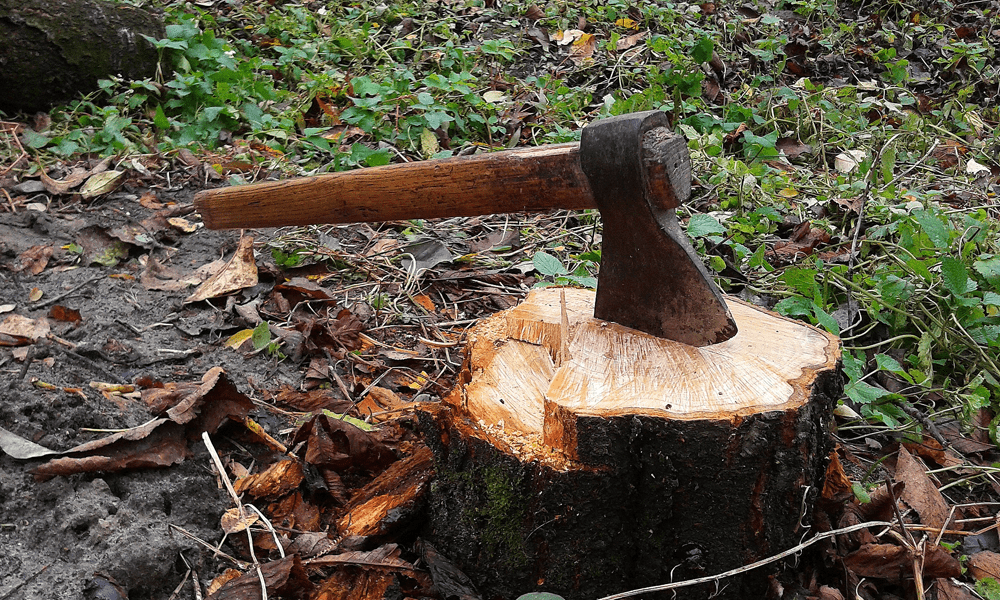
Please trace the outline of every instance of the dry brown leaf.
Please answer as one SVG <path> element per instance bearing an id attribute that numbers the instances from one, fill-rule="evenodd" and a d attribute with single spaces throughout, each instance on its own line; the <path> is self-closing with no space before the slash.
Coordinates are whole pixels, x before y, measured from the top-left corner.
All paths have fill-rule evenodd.
<path id="1" fill-rule="evenodd" d="M 852 485 L 845 472 L 836 450 L 831 453 L 830 462 L 827 466 L 823 489 L 822 488 L 821 497 L 828 500 L 832 500 L 836 498 L 850 497 L 853 494 L 852 489 Z"/>
<path id="2" fill-rule="evenodd" d="M 228 534 L 238 533 L 245 530 L 259 520 L 258 514 L 254 511 L 244 511 L 237 507 L 226 510 L 220 521 L 221 528 Z"/>
<path id="3" fill-rule="evenodd" d="M 616 44 L 616 49 L 619 51 L 623 51 L 631 48 L 646 37 L 650 32 L 646 31 L 633 34 L 620 38 Z"/>
<path id="4" fill-rule="evenodd" d="M 0 334 L 27 338 L 34 342 L 48 335 L 50 331 L 49 323 L 46 318 L 33 319 L 17 314 L 11 314 L 0 325 Z"/>
<path id="5" fill-rule="evenodd" d="M 926 474 L 926 468 L 918 460 L 914 459 L 906 449 L 900 447 L 895 476 L 896 481 L 904 481 L 905 485 L 901 499 L 918 513 L 923 524 L 937 529 L 944 528 L 949 517 L 949 507 L 935 485 Z"/>
<path id="6" fill-rule="evenodd" d="M 969 572 L 977 581 L 986 578 L 992 578 L 1000 581 L 1000 554 L 989 551 L 983 551 L 972 555 L 967 562 L 967 567 Z"/>
<path id="7" fill-rule="evenodd" d="M 966 587 L 952 583 L 949 579 L 941 578 L 935 579 L 934 586 L 937 591 L 937 600 L 978 600 L 978 596 L 973 595 Z"/>
<path id="8" fill-rule="evenodd" d="M 14 272 L 19 272 L 25 270 L 29 271 L 33 275 L 38 275 L 44 270 L 55 249 L 50 245 L 37 245 L 29 248 L 20 254 L 14 262 L 10 270 Z"/>
<path id="9" fill-rule="evenodd" d="M 184 303 L 191 303 L 213 298 L 256 285 L 258 281 L 257 269 L 253 252 L 253 236 L 246 235 L 241 238 L 239 246 L 230 261 L 217 273 L 204 282 L 194 293 L 184 300 Z"/>
<path id="10" fill-rule="evenodd" d="M 907 548 L 891 544 L 869 544 L 843 558 L 844 566 L 858 576 L 886 579 L 890 581 L 899 582 L 913 578 L 913 557 Z M 928 545 L 926 549 L 923 564 L 923 573 L 925 577 L 933 578 L 942 577 L 960 577 L 961 567 L 958 561 L 939 546 Z"/>
<path id="11" fill-rule="evenodd" d="M 269 597 L 292 595 L 299 597 L 309 594 L 315 588 L 309 580 L 298 555 L 291 555 L 282 559 L 261 565 L 260 569 Z M 215 593 L 208 600 L 245 600 L 253 598 L 261 598 L 260 579 L 256 569 L 251 569 L 249 572 L 227 582 Z"/>
<path id="12" fill-rule="evenodd" d="M 83 320 L 79 311 L 58 304 L 51 307 L 48 314 L 49 317 L 57 321 L 77 323 Z"/>
<path id="13" fill-rule="evenodd" d="M 158 201 L 156 194 L 151 191 L 147 191 L 138 200 L 139 204 L 144 207 L 151 210 L 157 210 L 163 208 L 164 204 Z"/>

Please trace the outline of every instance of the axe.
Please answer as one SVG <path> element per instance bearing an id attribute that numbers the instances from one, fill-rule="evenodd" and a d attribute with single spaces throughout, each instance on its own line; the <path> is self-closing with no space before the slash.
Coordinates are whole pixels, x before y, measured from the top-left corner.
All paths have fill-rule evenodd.
<path id="1" fill-rule="evenodd" d="M 691 163 L 684 138 L 669 131 L 666 113 L 650 111 L 622 115 L 594 122 L 583 129 L 580 142 L 385 166 L 198 192 L 193 203 L 210 229 L 245 228 L 466 216 L 557 209 L 599 209 L 603 224 L 602 256 L 594 317 L 693 346 L 704 346 L 725 341 L 735 335 L 738 330 L 725 301 L 677 221 L 675 209 L 690 196 Z"/>

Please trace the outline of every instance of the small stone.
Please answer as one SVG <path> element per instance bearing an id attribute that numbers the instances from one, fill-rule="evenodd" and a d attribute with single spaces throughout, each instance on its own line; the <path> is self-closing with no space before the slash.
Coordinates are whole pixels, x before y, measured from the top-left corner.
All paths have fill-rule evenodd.
<path id="1" fill-rule="evenodd" d="M 13 191 L 20 194 L 31 194 L 43 192 L 45 191 L 45 185 L 39 180 L 28 180 L 14 186 Z"/>

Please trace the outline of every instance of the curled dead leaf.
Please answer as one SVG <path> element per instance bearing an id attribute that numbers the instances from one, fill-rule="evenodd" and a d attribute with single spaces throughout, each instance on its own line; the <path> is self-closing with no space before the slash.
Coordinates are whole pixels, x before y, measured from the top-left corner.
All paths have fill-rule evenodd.
<path id="1" fill-rule="evenodd" d="M 92 175 L 80 189 L 80 194 L 83 199 L 91 199 L 114 191 L 124 180 L 126 173 L 125 171 L 112 170 L 114 171 L 106 171 Z"/>

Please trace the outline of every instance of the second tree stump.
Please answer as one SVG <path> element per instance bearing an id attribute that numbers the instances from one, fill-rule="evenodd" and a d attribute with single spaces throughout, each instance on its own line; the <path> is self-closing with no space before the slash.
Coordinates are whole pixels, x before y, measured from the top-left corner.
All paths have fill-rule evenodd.
<path id="1" fill-rule="evenodd" d="M 719 573 L 770 556 L 798 543 L 807 527 L 830 449 L 828 422 L 841 391 L 839 339 L 820 330 L 734 300 L 728 302 L 740 332 L 724 343 L 698 348 L 658 338 L 593 318 L 593 291 L 547 288 L 533 291 L 524 303 L 480 323 L 470 341 L 463 381 L 439 407 L 422 411 L 420 421 L 435 455 L 437 477 L 431 488 L 428 538 L 471 577 L 487 600 L 509 598 L 534 590 L 552 591 L 570 600 L 598 597 L 630 589 Z M 768 570 L 763 569 L 723 582 L 722 597 L 741 598 L 764 591 Z M 682 588 L 680 597 L 704 597 L 715 588 Z"/>

